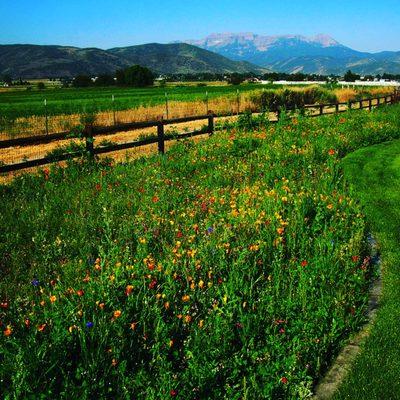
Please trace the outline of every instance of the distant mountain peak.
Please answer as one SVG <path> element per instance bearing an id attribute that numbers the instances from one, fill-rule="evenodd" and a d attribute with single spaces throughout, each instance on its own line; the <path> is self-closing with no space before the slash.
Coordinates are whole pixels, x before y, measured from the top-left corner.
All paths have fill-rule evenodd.
<path id="1" fill-rule="evenodd" d="M 330 36 L 325 34 L 318 34 L 310 38 L 314 41 L 313 42 L 321 44 L 323 47 L 336 46 L 342 46 L 340 43 Z"/>
<path id="2" fill-rule="evenodd" d="M 275 35 L 260 35 L 250 32 L 241 32 L 237 33 L 227 32 L 221 33 L 213 33 L 202 39 L 190 40 L 186 40 L 183 42 L 203 47 L 211 47 L 215 46 L 218 47 L 236 44 L 240 44 L 253 45 L 256 49 L 264 51 L 276 43 L 280 42 L 293 40 L 306 43 L 310 43 L 319 45 L 323 47 L 342 46 L 341 44 L 330 36 L 325 34 L 319 34 L 309 37 L 297 34 Z"/>
<path id="3" fill-rule="evenodd" d="M 382 67 L 387 72 L 394 73 L 400 70 L 400 54 L 392 52 L 385 52 L 373 54 L 354 50 L 340 43 L 329 35 L 322 33 L 311 36 L 306 36 L 298 34 L 274 35 L 261 35 L 250 32 L 241 32 L 237 33 L 226 32 L 222 33 L 213 33 L 202 39 L 185 41 L 185 42 L 219 54 L 236 61 L 246 61 L 272 70 L 293 73 L 301 71 L 305 73 L 339 74 L 351 69 L 362 74 L 381 72 Z"/>

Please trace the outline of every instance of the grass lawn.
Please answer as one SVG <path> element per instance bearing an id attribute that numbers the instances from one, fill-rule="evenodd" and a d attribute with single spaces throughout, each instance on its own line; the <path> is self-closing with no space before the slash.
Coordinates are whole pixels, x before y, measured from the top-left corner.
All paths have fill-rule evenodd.
<path id="1" fill-rule="evenodd" d="M 397 140 L 359 150 L 345 158 L 344 163 L 345 171 L 355 190 L 354 195 L 360 199 L 365 208 L 365 212 L 371 228 L 379 243 L 383 263 L 382 267 L 383 281 L 383 294 L 376 322 L 372 330 L 371 335 L 367 340 L 361 354 L 357 359 L 350 375 L 338 392 L 336 399 L 382 399 L 400 399 L 400 253 L 400 141 Z"/>

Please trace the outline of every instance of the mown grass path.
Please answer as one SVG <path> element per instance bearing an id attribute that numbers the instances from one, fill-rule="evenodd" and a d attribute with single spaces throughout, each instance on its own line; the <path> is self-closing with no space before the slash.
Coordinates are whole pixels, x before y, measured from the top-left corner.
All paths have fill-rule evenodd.
<path id="1" fill-rule="evenodd" d="M 400 276 L 399 272 L 400 264 L 400 140 L 382 144 L 362 149 L 351 154 L 344 159 L 345 172 L 355 189 L 354 195 L 358 197 L 365 207 L 365 212 L 371 226 L 372 231 L 379 242 L 382 261 L 383 294 L 376 321 L 359 357 L 355 361 L 352 371 L 336 394 L 335 399 L 372 399 L 389 400 L 400 399 Z"/>

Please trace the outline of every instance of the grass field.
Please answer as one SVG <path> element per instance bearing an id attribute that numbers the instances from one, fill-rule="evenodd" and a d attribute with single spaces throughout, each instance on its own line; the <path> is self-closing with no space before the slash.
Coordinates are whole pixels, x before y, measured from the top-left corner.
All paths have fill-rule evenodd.
<path id="1" fill-rule="evenodd" d="M 0 188 L 2 211 L 0 215 L 0 264 L 2 273 L 0 285 L 0 385 L 5 398 L 61 398 L 212 399 L 306 398 L 350 333 L 364 323 L 370 281 L 375 272 L 369 262 L 366 241 L 367 225 L 360 206 L 343 178 L 340 158 L 356 149 L 400 137 L 400 106 L 392 106 L 370 112 L 355 111 L 344 115 L 310 119 L 282 120 L 273 126 L 262 120 L 240 118 L 235 128 L 198 143 L 183 140 L 171 148 L 167 154 L 120 164 L 78 162 L 66 168 L 45 169 L 37 175 L 25 175 Z"/>
<path id="2" fill-rule="evenodd" d="M 199 86 L 188 84 L 175 86 L 144 88 L 145 89 L 116 87 L 110 88 L 73 88 L 24 91 L 18 90 L 0 93 L 0 136 L 6 138 L 51 132 L 66 131 L 77 125 L 82 114 L 95 113 L 99 124 L 110 125 L 116 122 L 127 122 L 147 120 L 153 120 L 161 117 L 170 118 L 203 114 L 212 111 L 216 113 L 234 113 L 248 109 L 256 110 L 252 96 L 256 93 L 260 94 L 264 90 L 282 91 L 282 87 L 275 85 L 243 84 L 238 86 L 215 84 L 217 85 Z M 392 88 L 368 88 L 363 90 L 343 89 L 325 90 L 340 101 L 346 101 L 359 98 L 365 98 L 391 92 Z M 305 87 L 294 88 L 289 90 L 302 91 L 310 89 Z M 167 111 L 165 92 L 168 96 L 168 109 Z M 44 104 L 45 98 L 47 102 L 46 108 Z M 47 113 L 48 119 L 44 118 Z"/>
<path id="3" fill-rule="evenodd" d="M 371 333 L 364 346 L 361 354 L 357 359 L 351 373 L 339 391 L 335 399 L 367 400 L 371 399 L 400 399 L 400 333 L 398 328 L 400 317 L 400 281 L 399 277 L 400 255 L 400 213 L 399 209 L 400 199 L 400 141 L 397 140 L 357 151 L 345 158 L 344 165 L 346 173 L 354 187 L 355 196 L 361 199 L 370 226 L 380 245 L 384 289 L 378 316 Z"/>
<path id="4" fill-rule="evenodd" d="M 40 116 L 45 115 L 44 99 L 47 99 L 47 111 L 49 115 L 72 114 L 107 111 L 112 109 L 123 110 L 145 106 L 152 106 L 165 103 L 165 92 L 167 92 L 169 101 L 205 101 L 207 92 L 210 99 L 223 96 L 235 96 L 238 89 L 243 93 L 263 87 L 262 85 L 248 84 L 240 85 L 240 88 L 231 85 L 201 86 L 185 85 L 171 87 L 131 88 L 112 87 L 108 88 L 71 88 L 29 92 L 13 91 L 0 94 L 0 113 L 7 118 L 16 118 L 36 115 Z M 112 101 L 112 95 L 116 97 L 113 105 Z"/>

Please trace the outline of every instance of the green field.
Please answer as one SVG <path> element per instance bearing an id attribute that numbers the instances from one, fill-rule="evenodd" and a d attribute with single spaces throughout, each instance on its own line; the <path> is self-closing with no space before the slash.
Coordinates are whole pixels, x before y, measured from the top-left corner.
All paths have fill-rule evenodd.
<path id="1" fill-rule="evenodd" d="M 141 106 L 151 106 L 165 103 L 165 95 L 167 91 L 169 101 L 205 101 L 207 92 L 210 99 L 218 97 L 235 96 L 238 89 L 243 93 L 253 90 L 268 87 L 268 85 L 243 84 L 239 87 L 230 85 L 222 86 L 207 86 L 179 85 L 166 87 L 134 88 L 109 87 L 105 88 L 61 88 L 42 91 L 35 90 L 31 91 L 11 91 L 0 93 L 0 117 L 8 120 L 35 115 L 45 115 L 44 99 L 47 99 L 47 115 L 76 114 L 87 112 L 96 112 L 112 110 L 114 106 L 116 110 L 122 110 L 134 108 Z M 113 105 L 112 101 L 112 95 L 116 97 Z"/>
<path id="2" fill-rule="evenodd" d="M 348 337 L 363 324 L 371 279 L 377 273 L 369 262 L 366 238 L 369 229 L 355 194 L 344 181 L 340 159 L 358 148 L 400 137 L 400 106 L 392 106 L 369 112 L 355 111 L 338 116 L 280 121 L 272 125 L 262 118 L 242 117 L 228 132 L 216 134 L 203 142 L 180 141 L 168 153 L 121 164 L 77 162 L 64 169 L 56 167 L 15 179 L 11 184 L 0 187 L 2 210 L 0 217 L 0 332 L 0 389 L 6 399 L 46 398 L 211 399 L 305 399 Z"/>

